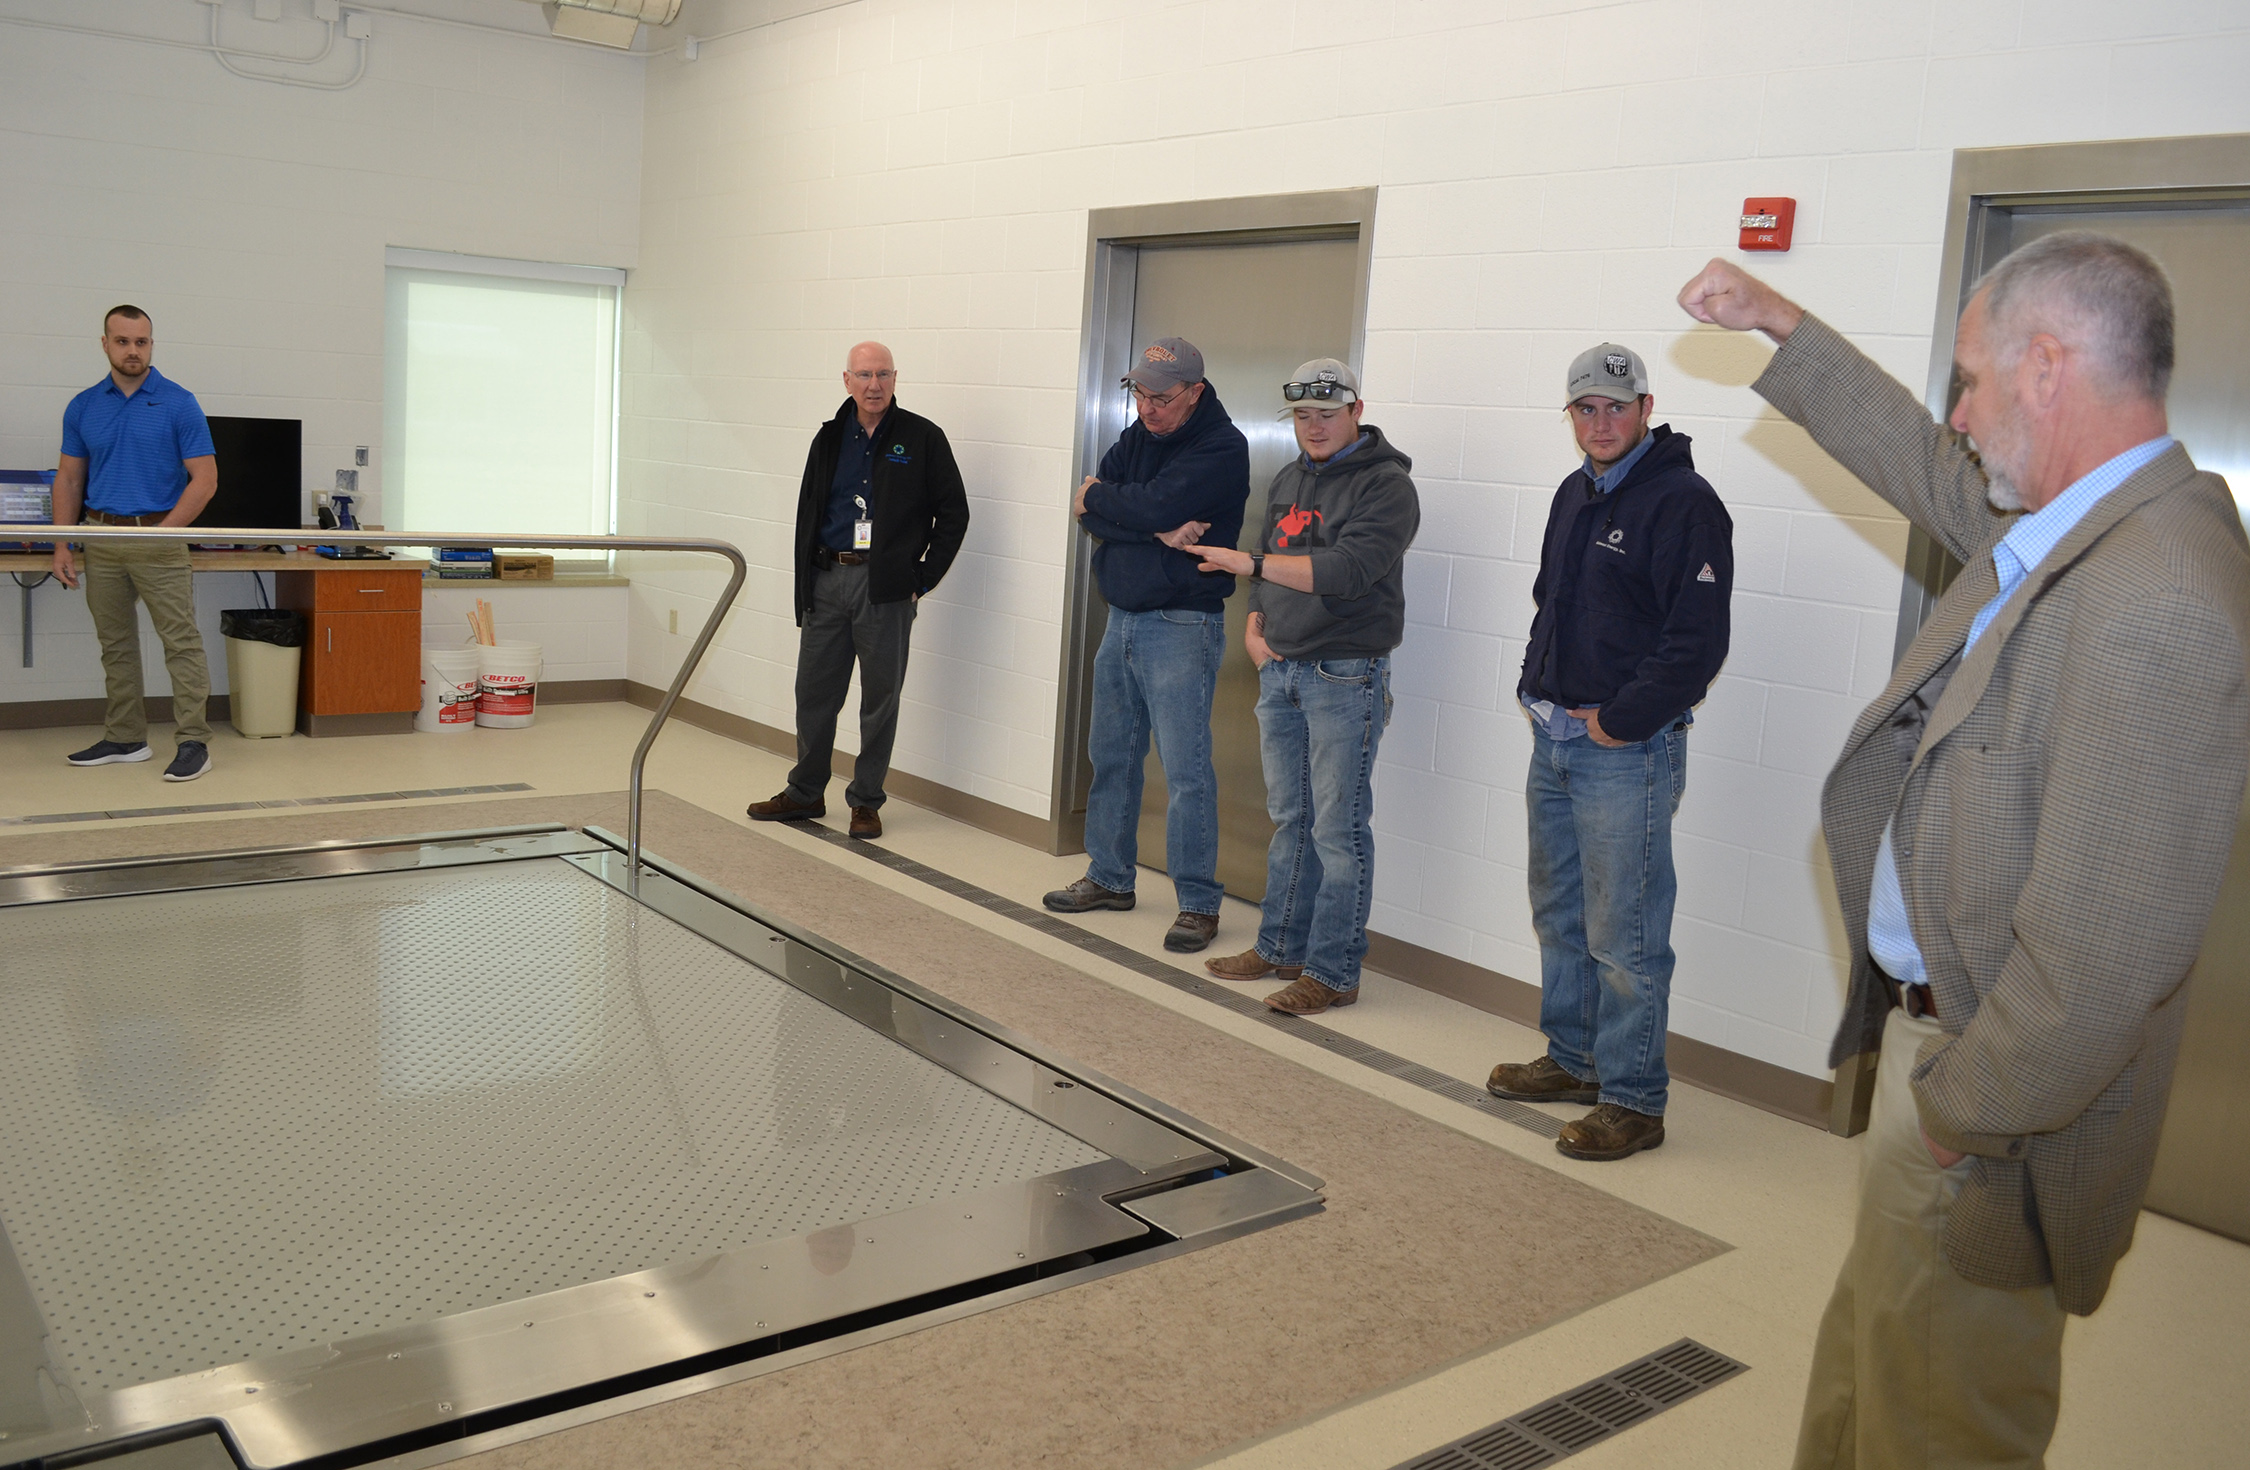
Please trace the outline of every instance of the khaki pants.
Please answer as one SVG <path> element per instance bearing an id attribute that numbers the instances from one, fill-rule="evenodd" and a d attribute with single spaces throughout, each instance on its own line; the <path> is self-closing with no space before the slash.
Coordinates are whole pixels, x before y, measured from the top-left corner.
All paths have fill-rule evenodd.
<path id="1" fill-rule="evenodd" d="M 153 626 L 164 647 L 178 741 L 209 743 L 211 736 L 205 715 L 210 683 L 206 657 L 195 620 L 192 574 L 188 547 L 181 543 L 105 541 L 84 546 L 84 586 L 89 610 L 100 641 L 107 696 L 105 739 L 124 744 L 144 742 L 147 734 L 135 599 L 146 605 Z"/>
<path id="2" fill-rule="evenodd" d="M 1942 1239 L 1948 1212 L 1974 1161 L 1941 1170 L 1924 1146 L 1909 1079 L 1919 1047 L 1941 1028 L 1894 1008 L 1887 1021 L 1863 1162 L 1855 1238 L 1820 1327 L 1794 1464 L 1798 1470 L 1911 1470 L 1921 1467 L 2040 1467 L 2056 1421 L 2064 1316 L 2050 1287 L 2008 1291 L 1971 1284 L 1955 1272 L 1943 1254 Z"/>

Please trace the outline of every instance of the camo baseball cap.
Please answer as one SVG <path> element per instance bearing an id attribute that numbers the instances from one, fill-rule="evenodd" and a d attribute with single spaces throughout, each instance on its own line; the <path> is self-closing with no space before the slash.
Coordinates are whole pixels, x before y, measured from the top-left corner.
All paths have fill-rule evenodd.
<path id="1" fill-rule="evenodd" d="M 1619 402 L 1633 402 L 1649 391 L 1647 370 L 1641 358 L 1630 349 L 1618 344 L 1605 342 L 1588 349 L 1575 358 L 1568 373 L 1565 406 L 1588 396 L 1600 396 Z"/>
<path id="2" fill-rule="evenodd" d="M 1124 377 L 1124 384 L 1160 394 L 1178 385 L 1190 385 L 1202 382 L 1205 376 L 1203 356 L 1193 344 L 1175 336 L 1156 340 L 1143 350 L 1137 363 Z"/>

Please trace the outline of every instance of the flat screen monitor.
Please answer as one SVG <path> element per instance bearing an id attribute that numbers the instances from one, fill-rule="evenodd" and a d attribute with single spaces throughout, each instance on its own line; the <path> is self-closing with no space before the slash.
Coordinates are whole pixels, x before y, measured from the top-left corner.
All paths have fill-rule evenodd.
<path id="1" fill-rule="evenodd" d="M 0 524 L 12 525 L 33 524 L 52 524 L 52 487 L 54 471 L 8 471 L 0 470 Z"/>
<path id="2" fill-rule="evenodd" d="M 192 524 L 198 527 L 233 527 L 295 531 L 303 525 L 301 420 L 214 416 L 207 418 L 215 451 L 218 485 L 214 498 Z"/>

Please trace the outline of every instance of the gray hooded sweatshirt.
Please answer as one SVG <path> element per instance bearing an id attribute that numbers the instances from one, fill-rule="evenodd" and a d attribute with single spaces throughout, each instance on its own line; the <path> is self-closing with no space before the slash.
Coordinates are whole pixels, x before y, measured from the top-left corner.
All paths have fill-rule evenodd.
<path id="1" fill-rule="evenodd" d="M 1278 656 L 1295 659 L 1341 659 L 1386 655 L 1401 642 L 1404 626 L 1403 558 L 1419 527 L 1419 506 L 1408 457 L 1394 448 L 1373 425 L 1364 425 L 1358 445 L 1323 465 L 1309 464 L 1301 454 L 1277 474 L 1270 488 L 1264 530 L 1257 548 L 1269 555 L 1310 555 L 1313 563 L 1314 591 L 1307 594 L 1262 580 L 1251 583 L 1249 609 L 1264 614 L 1266 640 Z"/>

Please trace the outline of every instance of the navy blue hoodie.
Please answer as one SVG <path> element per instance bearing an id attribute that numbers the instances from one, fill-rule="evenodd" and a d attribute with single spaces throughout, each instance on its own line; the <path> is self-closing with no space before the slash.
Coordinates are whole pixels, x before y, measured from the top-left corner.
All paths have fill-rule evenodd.
<path id="1" fill-rule="evenodd" d="M 1134 420 L 1102 459 L 1096 484 L 1088 488 L 1081 525 L 1100 541 L 1092 561 L 1100 591 L 1109 606 L 1132 612 L 1171 608 L 1218 612 L 1235 587 L 1231 574 L 1197 572 L 1198 557 L 1164 546 L 1155 536 L 1193 520 L 1210 523 L 1203 542 L 1232 548 L 1238 543 L 1249 487 L 1247 441 L 1220 402 L 1216 389 L 1207 383 L 1196 409 L 1179 429 L 1159 438 Z"/>
<path id="2" fill-rule="evenodd" d="M 1568 708 L 1598 707 L 1604 733 L 1623 742 L 1645 741 L 1702 700 L 1728 654 L 1732 579 L 1731 520 L 1716 492 L 1693 468 L 1689 438 L 1664 425 L 1652 430 L 1653 443 L 1623 482 L 1606 495 L 1596 494 L 1583 467 L 1564 481 L 1554 496 L 1533 596 L 1537 607 L 1518 692 Z"/>

